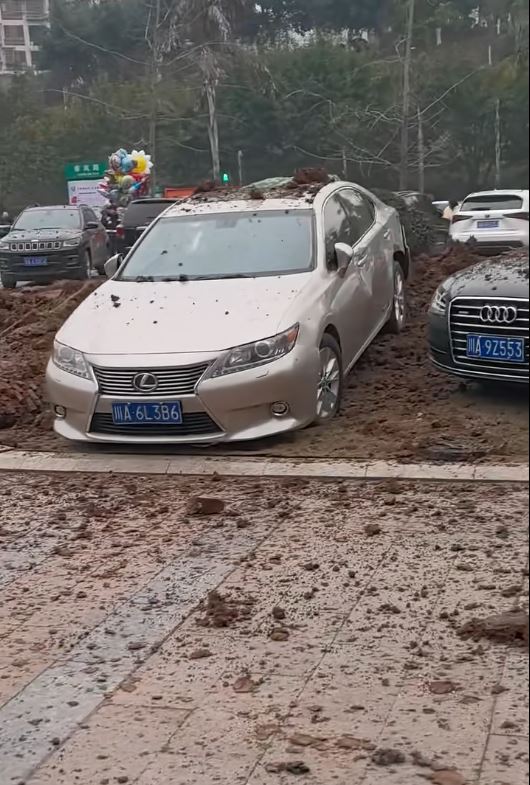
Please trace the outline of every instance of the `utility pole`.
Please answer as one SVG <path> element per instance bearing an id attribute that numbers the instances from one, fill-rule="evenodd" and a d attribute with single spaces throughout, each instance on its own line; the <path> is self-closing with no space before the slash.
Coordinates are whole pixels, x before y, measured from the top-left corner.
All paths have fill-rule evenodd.
<path id="1" fill-rule="evenodd" d="M 424 136 L 423 115 L 419 104 L 417 109 L 418 129 L 418 164 L 419 168 L 418 185 L 418 189 L 421 193 L 425 193 L 425 147 Z"/>
<path id="2" fill-rule="evenodd" d="M 149 67 L 150 102 L 149 125 L 149 153 L 156 164 L 157 131 L 158 115 L 158 87 L 160 72 L 160 33 L 161 11 L 161 0 L 154 0 L 153 19 L 152 33 L 150 42 L 151 50 L 151 57 Z M 154 173 L 151 180 L 151 189 L 154 193 L 156 184 Z"/>
<path id="3" fill-rule="evenodd" d="M 403 72 L 403 94 L 402 117 L 401 140 L 400 171 L 400 190 L 406 190 L 408 185 L 409 149 L 409 121 L 411 90 L 411 72 L 413 43 L 415 8 L 415 0 L 409 0 L 408 5 L 408 17 L 407 26 L 406 47 Z"/>
<path id="4" fill-rule="evenodd" d="M 500 188 L 502 180 L 502 136 L 501 113 L 501 100 L 497 98 L 495 110 L 495 137 L 496 141 L 495 146 L 495 185 L 498 190 Z"/>
<path id="5" fill-rule="evenodd" d="M 244 185 L 244 154 L 243 150 L 239 150 L 237 155 L 238 163 L 238 173 L 239 185 L 242 186 Z"/>

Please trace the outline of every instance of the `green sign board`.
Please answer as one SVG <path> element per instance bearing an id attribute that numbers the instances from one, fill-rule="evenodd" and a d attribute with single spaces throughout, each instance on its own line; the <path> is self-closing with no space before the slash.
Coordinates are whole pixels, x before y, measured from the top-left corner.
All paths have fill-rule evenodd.
<path id="1" fill-rule="evenodd" d="M 104 162 L 83 162 L 81 163 L 70 163 L 65 165 L 65 178 L 67 182 L 97 179 L 102 179 L 105 173 L 108 168 L 108 164 Z"/>

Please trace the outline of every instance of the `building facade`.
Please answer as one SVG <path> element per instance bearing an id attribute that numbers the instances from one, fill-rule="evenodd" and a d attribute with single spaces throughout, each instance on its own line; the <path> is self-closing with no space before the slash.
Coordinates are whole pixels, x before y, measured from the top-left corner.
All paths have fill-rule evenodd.
<path id="1" fill-rule="evenodd" d="M 49 26 L 50 12 L 50 0 L 0 0 L 0 74 L 15 74 L 35 67 L 35 55 L 39 48 L 39 43 L 45 30 Z"/>

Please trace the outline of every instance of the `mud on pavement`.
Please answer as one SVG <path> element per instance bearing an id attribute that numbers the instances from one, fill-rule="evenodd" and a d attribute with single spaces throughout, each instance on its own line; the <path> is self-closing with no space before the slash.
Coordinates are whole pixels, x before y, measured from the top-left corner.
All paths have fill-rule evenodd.
<path id="1" fill-rule="evenodd" d="M 358 459 L 396 458 L 403 461 L 460 461 L 525 462 L 528 457 L 528 416 L 527 391 L 505 388 L 487 391 L 475 385 L 466 385 L 433 369 L 427 357 L 426 314 L 435 289 L 446 277 L 478 260 L 468 249 L 454 249 L 434 258 L 421 257 L 417 260 L 409 297 L 410 322 L 402 336 L 381 335 L 355 368 L 349 380 L 341 416 L 325 428 L 312 428 L 277 439 L 231 447 L 228 451 L 250 451 L 260 454 L 289 457 L 346 457 Z M 43 375 L 55 331 L 87 292 L 72 282 L 50 288 L 0 292 L 0 444 L 51 450 L 72 448 L 53 436 L 42 387 Z"/>
<path id="2" fill-rule="evenodd" d="M 393 482 L 371 484 L 200 480 L 138 477 L 106 478 L 3 474 L 0 478 L 0 762 L 3 785 L 288 785 L 297 782 L 313 785 L 525 785 L 528 773 L 527 652 L 524 629 L 528 617 L 527 488 L 504 485 L 423 485 Z M 515 616 L 523 626 L 518 636 L 507 633 Z"/>

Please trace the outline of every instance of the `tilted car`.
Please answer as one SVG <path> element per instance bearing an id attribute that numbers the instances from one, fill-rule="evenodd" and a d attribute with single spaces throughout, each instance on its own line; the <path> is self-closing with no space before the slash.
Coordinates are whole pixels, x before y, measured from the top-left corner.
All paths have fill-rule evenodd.
<path id="1" fill-rule="evenodd" d="M 450 277 L 436 292 L 429 314 L 429 335 L 431 358 L 437 367 L 454 375 L 480 381 L 516 382 L 528 384 L 529 374 L 529 271 L 528 254 L 521 253 L 509 258 L 500 257 L 470 267 Z"/>
<path id="2" fill-rule="evenodd" d="M 105 263 L 108 257 L 107 236 L 102 224 L 91 208 L 83 206 L 51 206 L 28 208 L 19 215 L 8 234 L 0 242 L 0 280 L 4 288 L 14 288 L 18 282 L 46 282 L 64 278 L 85 279 L 90 277 L 94 269 L 103 274 Z"/>
<path id="3" fill-rule="evenodd" d="M 464 201 L 453 217 L 450 229 L 450 240 L 455 243 L 472 243 L 477 250 L 487 253 L 501 252 L 529 246 L 530 207 L 528 190 L 497 190 L 471 194 Z"/>
<path id="4" fill-rule="evenodd" d="M 358 185 L 334 182 L 319 189 L 275 190 L 257 195 L 253 189 L 223 195 L 205 194 L 174 205 L 153 223 L 122 263 L 116 257 L 107 263 L 108 281 L 85 300 L 58 332 L 47 372 L 49 398 L 55 408 L 55 431 L 72 440 L 128 443 L 217 442 L 255 439 L 330 420 L 339 412 L 345 376 L 385 325 L 397 332 L 406 324 L 405 280 L 409 271 L 409 256 L 398 214 Z"/>

